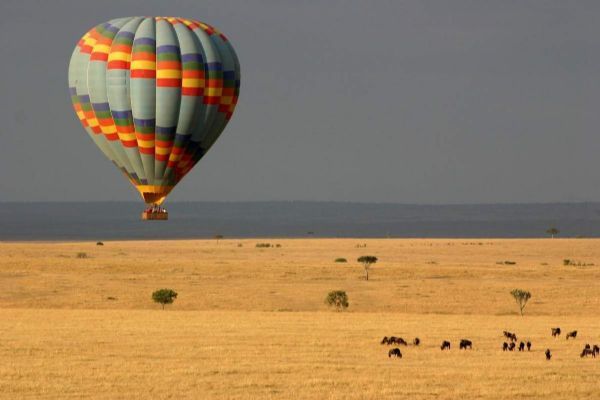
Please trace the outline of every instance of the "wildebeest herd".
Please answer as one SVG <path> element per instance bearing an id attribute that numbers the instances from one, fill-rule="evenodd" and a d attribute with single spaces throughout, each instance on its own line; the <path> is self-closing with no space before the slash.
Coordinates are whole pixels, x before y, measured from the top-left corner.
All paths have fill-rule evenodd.
<path id="1" fill-rule="evenodd" d="M 503 331 L 503 335 L 508 341 L 503 342 L 502 346 L 502 350 L 511 352 L 516 349 L 520 352 L 525 352 L 525 348 L 529 352 L 532 348 L 532 344 L 530 340 L 523 341 L 519 341 L 515 332 Z M 594 345 L 586 344 L 580 355 L 581 358 L 590 356 L 594 358 L 600 355 L 600 346 Z M 401 337 L 393 336 L 384 336 L 380 343 L 382 345 L 391 345 L 395 344 L 404 346 L 408 346 L 408 342 Z M 471 340 L 465 339 L 461 339 L 459 343 L 459 350 L 473 349 L 473 344 Z M 402 353 L 398 347 L 391 349 L 388 353 L 388 357 L 402 358 Z M 451 342 L 445 339 L 439 348 L 443 351 L 451 349 Z M 551 328 L 551 335 L 556 338 L 561 335 L 561 327 Z M 569 338 L 576 339 L 577 335 L 577 329 L 567 333 L 566 337 L 567 341 Z M 550 349 L 546 349 L 544 353 L 547 360 L 552 359 L 552 354 Z M 420 346 L 421 340 L 417 337 L 411 342 L 415 346 Z M 518 347 L 516 342 L 519 342 Z"/>

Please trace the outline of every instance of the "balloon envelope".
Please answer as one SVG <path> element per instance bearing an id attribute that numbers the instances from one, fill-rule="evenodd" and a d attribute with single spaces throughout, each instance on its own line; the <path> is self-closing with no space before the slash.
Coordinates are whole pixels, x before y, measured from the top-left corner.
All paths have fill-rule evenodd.
<path id="1" fill-rule="evenodd" d="M 225 36 L 213 27 L 201 22 L 184 18 L 164 17 L 129 17 L 111 20 L 95 27 L 85 34 L 77 44 L 70 60 L 68 77 L 70 94 L 74 109 L 85 129 L 99 148 L 124 174 L 137 189 L 146 203 L 161 204 L 172 189 L 206 153 L 219 137 L 231 117 L 237 103 L 240 84 L 240 69 L 238 60 L 233 48 Z"/>

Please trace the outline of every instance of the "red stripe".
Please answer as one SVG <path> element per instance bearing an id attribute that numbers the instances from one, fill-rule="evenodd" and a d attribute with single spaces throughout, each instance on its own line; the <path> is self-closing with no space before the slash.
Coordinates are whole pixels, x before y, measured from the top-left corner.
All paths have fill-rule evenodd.
<path id="1" fill-rule="evenodd" d="M 182 95 L 189 96 L 199 96 L 203 94 L 203 88 L 202 88 L 182 87 Z"/>
<path id="2" fill-rule="evenodd" d="M 93 49 L 92 46 L 87 45 L 83 45 L 80 47 L 80 51 L 83 53 L 91 54 L 89 53 L 91 53 Z"/>
<path id="3" fill-rule="evenodd" d="M 132 60 L 142 60 L 155 61 L 156 59 L 156 55 L 155 53 L 143 52 L 138 52 L 134 51 L 132 54 Z"/>
<path id="4" fill-rule="evenodd" d="M 219 104 L 219 97 L 209 96 L 205 97 L 204 98 L 204 104 Z"/>
<path id="5" fill-rule="evenodd" d="M 157 86 L 162 87 L 180 87 L 181 85 L 181 79 L 171 78 L 161 78 L 157 79 Z"/>
<path id="6" fill-rule="evenodd" d="M 90 58 L 91 61 L 102 61 L 106 62 L 108 59 L 108 55 L 107 53 L 99 52 L 93 52 Z"/>
<path id="7" fill-rule="evenodd" d="M 155 159 L 159 161 L 167 161 L 169 157 L 169 155 L 167 154 L 163 155 L 157 154 L 155 154 Z"/>
<path id="8" fill-rule="evenodd" d="M 204 78 L 204 71 L 198 70 L 185 70 L 185 68 L 182 72 L 182 77 L 185 78 L 200 78 L 200 79 Z"/>
<path id="9" fill-rule="evenodd" d="M 222 87 L 222 79 L 209 79 L 208 81 L 207 79 L 207 83 L 206 87 L 217 88 Z"/>
<path id="10" fill-rule="evenodd" d="M 155 78 L 156 76 L 156 72 L 155 70 L 137 69 L 133 69 L 135 70 L 131 70 L 131 78 Z"/>
<path id="11" fill-rule="evenodd" d="M 131 45 L 121 44 L 114 44 L 111 48 L 111 53 L 114 52 L 118 52 L 131 53 L 132 47 Z"/>
<path id="12" fill-rule="evenodd" d="M 123 146 L 130 148 L 137 147 L 137 141 L 135 140 L 128 140 L 126 141 L 122 141 Z"/>
<path id="13" fill-rule="evenodd" d="M 105 134 L 105 137 L 110 141 L 114 141 L 118 139 L 119 138 L 117 133 L 112 133 L 114 134 Z"/>
<path id="14" fill-rule="evenodd" d="M 157 69 L 169 69 L 180 70 L 181 68 L 181 62 L 177 61 L 158 61 L 157 64 Z"/>
<path id="15" fill-rule="evenodd" d="M 164 148 L 168 148 L 173 146 L 173 141 L 164 141 L 156 140 L 155 144 L 157 147 Z"/>
<path id="16" fill-rule="evenodd" d="M 140 147 L 139 150 L 139 152 L 143 154 L 154 155 L 154 148 L 146 148 Z"/>
<path id="17" fill-rule="evenodd" d="M 107 68 L 110 69 L 127 69 L 127 71 L 130 67 L 130 62 L 121 60 L 113 60 L 109 62 L 108 63 Z"/>
<path id="18" fill-rule="evenodd" d="M 171 154 L 177 155 L 181 154 L 183 152 L 184 148 L 182 147 L 174 147 L 171 152 L 173 153 Z"/>
<path id="19" fill-rule="evenodd" d="M 133 125 L 123 126 L 116 125 L 118 133 L 133 133 L 134 131 L 134 127 Z"/>
<path id="20" fill-rule="evenodd" d="M 136 138 L 139 140 L 154 140 L 155 134 L 153 133 L 145 133 L 147 134 L 136 132 Z"/>
<path id="21" fill-rule="evenodd" d="M 98 134 L 102 133 L 101 128 L 98 126 L 93 126 L 95 127 L 91 127 L 92 131 L 96 134 Z"/>

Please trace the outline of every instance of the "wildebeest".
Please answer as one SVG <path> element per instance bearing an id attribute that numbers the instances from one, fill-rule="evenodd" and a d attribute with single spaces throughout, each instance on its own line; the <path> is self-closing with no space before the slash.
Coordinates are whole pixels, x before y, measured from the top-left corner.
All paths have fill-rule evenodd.
<path id="1" fill-rule="evenodd" d="M 415 346 L 419 346 L 420 344 L 420 340 L 417 336 L 413 341 L 413 343 Z"/>
<path id="2" fill-rule="evenodd" d="M 517 337 L 515 333 L 512 333 L 508 331 L 504 331 L 503 333 L 505 337 L 512 341 L 517 341 Z"/>
<path id="3" fill-rule="evenodd" d="M 549 360 L 551 359 L 552 355 L 550 349 L 547 349 L 545 352 L 546 359 Z"/>
<path id="4" fill-rule="evenodd" d="M 561 331 L 560 327 L 556 327 L 558 328 L 551 328 L 551 332 L 553 337 L 560 336 L 561 332 Z"/>
<path id="5" fill-rule="evenodd" d="M 392 344 L 404 345 L 405 347 L 407 344 L 407 343 L 403 338 L 399 337 L 392 336 L 388 338 L 388 340 L 387 344 L 391 345 Z"/>
<path id="6" fill-rule="evenodd" d="M 400 337 L 396 339 L 396 342 L 397 344 L 406 346 L 409 344 L 402 338 Z"/>
<path id="7" fill-rule="evenodd" d="M 509 345 L 509 351 L 514 351 L 514 350 L 516 346 L 515 342 L 511 342 Z"/>
<path id="8" fill-rule="evenodd" d="M 509 344 L 506 342 L 504 342 L 502 347 L 503 351 L 507 351 L 509 347 Z"/>
<path id="9" fill-rule="evenodd" d="M 591 349 L 591 348 L 590 344 L 587 344 L 583 347 L 586 349 Z"/>
<path id="10" fill-rule="evenodd" d="M 527 341 L 526 346 L 527 346 L 527 350 L 530 351 L 531 347 L 531 345 L 532 345 L 530 341 Z"/>
<path id="11" fill-rule="evenodd" d="M 592 351 L 593 351 L 595 355 L 600 355 L 600 347 L 598 345 L 594 345 Z"/>
<path id="12" fill-rule="evenodd" d="M 590 355 L 595 358 L 595 354 L 591 349 L 586 347 L 587 348 L 584 348 L 580 356 L 581 358 L 586 357 Z"/>
<path id="13" fill-rule="evenodd" d="M 569 332 L 566 336 L 567 341 L 570 337 L 575 338 L 576 338 L 577 334 L 577 333 L 576 329 L 575 331 Z"/>
<path id="14" fill-rule="evenodd" d="M 466 339 L 462 339 L 460 342 L 459 348 L 461 349 L 465 349 L 466 350 L 468 348 L 472 349 L 472 343 L 471 341 Z"/>
<path id="15" fill-rule="evenodd" d="M 387 344 L 389 344 L 389 341 L 387 336 L 384 336 L 384 337 L 381 342 L 382 345 Z"/>
<path id="16" fill-rule="evenodd" d="M 443 341 L 441 347 L 441 349 L 442 351 L 446 349 L 450 350 L 451 344 L 449 341 Z"/>
<path id="17" fill-rule="evenodd" d="M 396 348 L 389 350 L 388 355 L 389 358 L 393 357 L 402 358 L 402 354 L 399 348 Z"/>
<path id="18" fill-rule="evenodd" d="M 522 341 L 521 341 L 518 348 L 518 351 L 524 351 L 525 347 L 525 343 Z"/>

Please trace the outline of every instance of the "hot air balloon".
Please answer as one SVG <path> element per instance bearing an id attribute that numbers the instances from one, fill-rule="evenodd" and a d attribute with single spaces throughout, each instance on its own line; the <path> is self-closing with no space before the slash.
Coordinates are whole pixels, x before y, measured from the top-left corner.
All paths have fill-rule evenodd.
<path id="1" fill-rule="evenodd" d="M 112 20 L 98 25 L 86 33 L 77 44 L 70 60 L 68 76 L 69 90 L 74 110 L 83 126 L 97 146 L 132 183 L 148 206 L 142 215 L 142 219 L 167 219 L 167 214 L 161 205 L 169 193 L 207 152 L 219 137 L 233 114 L 238 99 L 240 83 L 240 67 L 235 51 L 225 36 L 212 26 L 195 20 L 171 17 L 127 17 Z"/>

